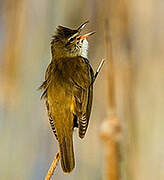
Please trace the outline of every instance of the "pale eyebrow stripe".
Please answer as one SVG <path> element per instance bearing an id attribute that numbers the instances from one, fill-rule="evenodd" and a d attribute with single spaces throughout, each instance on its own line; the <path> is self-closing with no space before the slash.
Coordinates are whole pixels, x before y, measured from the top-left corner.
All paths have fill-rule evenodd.
<path id="1" fill-rule="evenodd" d="M 68 41 L 71 41 L 69 40 L 77 36 L 78 34 L 78 32 L 76 33 L 69 38 Z"/>

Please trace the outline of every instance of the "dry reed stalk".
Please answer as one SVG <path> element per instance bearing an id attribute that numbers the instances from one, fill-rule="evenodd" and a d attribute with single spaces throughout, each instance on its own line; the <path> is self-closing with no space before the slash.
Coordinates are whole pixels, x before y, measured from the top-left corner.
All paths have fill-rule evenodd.
<path id="1" fill-rule="evenodd" d="M 24 40 L 24 34 L 25 24 L 24 26 L 25 18 L 25 5 L 24 0 L 18 0 L 14 1 L 6 0 L 4 3 L 4 8 L 6 8 L 5 25 L 5 35 L 3 48 L 2 55 L 3 64 L 2 65 L 2 70 L 0 74 L 1 88 L 1 96 L 3 96 L 3 101 L 2 103 L 9 108 L 13 105 L 15 105 L 18 101 L 19 90 L 19 86 L 18 82 L 20 69 L 21 59 L 21 52 L 22 44 Z M 10 7 L 9 9 L 7 8 Z"/>
<path id="2" fill-rule="evenodd" d="M 105 149 L 105 161 L 106 159 L 105 168 L 105 175 L 107 180 L 118 180 L 120 172 L 119 167 L 119 161 L 120 163 L 119 154 L 119 144 L 118 142 L 121 131 L 120 121 L 117 117 L 116 114 L 115 85 L 115 69 L 112 52 L 112 47 L 111 36 L 109 26 L 108 18 L 105 19 L 105 24 L 104 28 L 105 32 L 105 40 L 106 58 L 109 63 L 110 61 L 109 68 L 109 72 L 108 76 L 109 82 L 108 80 L 109 86 L 109 115 L 107 119 L 102 124 L 101 133 L 101 137 L 104 143 Z"/>
<path id="3" fill-rule="evenodd" d="M 56 154 L 52 163 L 49 169 L 45 178 L 45 180 L 50 180 L 52 176 L 57 165 L 60 158 L 60 150 L 58 150 L 57 154 Z"/>
<path id="4" fill-rule="evenodd" d="M 105 170 L 105 176 L 107 180 L 118 180 L 119 178 L 119 142 L 121 129 L 120 127 L 120 123 L 116 116 L 114 115 L 113 115 L 103 122 L 101 129 L 101 139 L 103 140 L 105 148 L 105 157 L 106 161 Z"/>

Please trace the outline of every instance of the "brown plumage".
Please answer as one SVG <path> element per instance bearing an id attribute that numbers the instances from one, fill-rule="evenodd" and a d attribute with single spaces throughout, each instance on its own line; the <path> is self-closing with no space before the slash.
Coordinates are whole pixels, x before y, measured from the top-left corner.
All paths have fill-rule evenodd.
<path id="1" fill-rule="evenodd" d="M 73 146 L 73 131 L 75 127 L 79 127 L 79 137 L 84 138 L 88 125 L 91 111 L 93 94 L 93 84 L 94 74 L 91 66 L 87 58 L 83 56 L 85 49 L 83 50 L 85 44 L 86 37 L 80 35 L 81 29 L 85 26 L 86 22 L 76 30 L 72 30 L 61 26 L 58 27 L 56 34 L 53 38 L 51 44 L 52 60 L 47 69 L 44 83 L 39 87 L 43 92 L 42 96 L 45 100 L 50 123 L 53 131 L 59 143 L 60 150 L 61 164 L 63 171 L 68 173 L 72 171 L 75 165 Z"/>

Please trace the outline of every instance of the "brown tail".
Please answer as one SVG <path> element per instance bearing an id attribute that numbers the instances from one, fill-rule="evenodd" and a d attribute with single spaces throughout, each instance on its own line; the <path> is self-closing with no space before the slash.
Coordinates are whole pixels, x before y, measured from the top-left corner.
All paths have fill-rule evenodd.
<path id="1" fill-rule="evenodd" d="M 75 165 L 74 155 L 73 148 L 73 140 L 71 136 L 68 137 L 64 137 L 61 139 L 59 144 L 60 148 L 60 149 L 61 165 L 63 170 L 65 173 L 69 173 L 74 169 Z"/>

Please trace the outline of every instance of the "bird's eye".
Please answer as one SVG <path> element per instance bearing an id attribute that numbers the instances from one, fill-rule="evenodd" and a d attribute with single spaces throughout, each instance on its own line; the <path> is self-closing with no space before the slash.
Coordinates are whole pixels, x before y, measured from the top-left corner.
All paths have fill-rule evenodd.
<path id="1" fill-rule="evenodd" d="M 70 42 L 74 41 L 75 37 L 71 38 L 70 37 L 69 42 Z"/>

